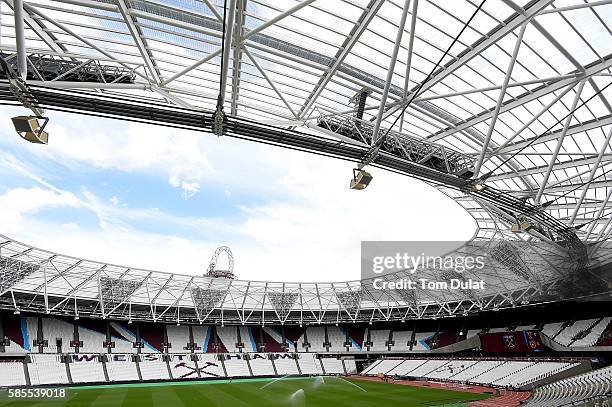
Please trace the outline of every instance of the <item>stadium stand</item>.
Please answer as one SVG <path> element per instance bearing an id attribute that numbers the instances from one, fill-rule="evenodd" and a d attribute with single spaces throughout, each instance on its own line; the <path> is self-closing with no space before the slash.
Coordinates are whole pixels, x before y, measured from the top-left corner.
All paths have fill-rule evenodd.
<path id="1" fill-rule="evenodd" d="M 289 354 L 279 354 L 277 358 L 273 360 L 278 375 L 297 375 L 300 373 L 298 367 L 296 363 L 296 359 L 289 357 Z M 301 366 L 302 359 L 300 359 L 300 365 L 302 369 L 302 373 L 306 374 L 303 369 L 307 366 Z M 308 359 L 308 354 L 301 356 Z"/>
<path id="2" fill-rule="evenodd" d="M 417 332 L 415 335 L 415 342 L 412 348 L 412 350 L 419 351 L 425 351 L 430 350 L 430 346 L 428 345 L 427 340 L 434 336 L 435 332 Z"/>
<path id="3" fill-rule="evenodd" d="M 136 353 L 138 349 L 133 346 L 136 341 L 136 335 L 132 331 L 122 324 L 115 322 L 110 322 L 109 327 L 111 335 L 111 341 L 115 344 L 112 348 L 112 353 Z"/>
<path id="4" fill-rule="evenodd" d="M 98 361 L 99 355 L 93 355 L 94 359 L 82 359 L 82 361 L 76 361 L 74 358 L 68 366 L 70 370 L 72 382 L 77 383 L 85 383 L 106 382 L 106 378 L 104 372 L 104 367 L 102 363 Z"/>
<path id="5" fill-rule="evenodd" d="M 228 354 L 224 360 L 224 363 L 228 378 L 229 377 L 245 377 L 252 376 L 247 361 L 244 357 L 244 355 L 238 354 Z"/>
<path id="6" fill-rule="evenodd" d="M 79 340 L 83 346 L 79 348 L 79 352 L 86 353 L 106 353 L 107 349 L 104 345 L 106 338 L 106 326 L 102 321 L 88 320 L 80 320 L 78 326 L 78 330 Z"/>
<path id="7" fill-rule="evenodd" d="M 283 341 L 283 337 L 281 332 L 273 327 L 263 327 L 261 330 L 261 334 L 263 342 L 264 343 L 266 352 L 280 352 L 283 350 L 282 345 Z"/>
<path id="8" fill-rule="evenodd" d="M 253 329 L 250 327 L 239 327 L 239 331 L 240 339 L 241 343 L 244 345 L 242 349 L 243 352 L 258 352 L 257 344 L 257 340 L 255 338 L 253 334 Z"/>
<path id="9" fill-rule="evenodd" d="M 162 324 L 144 323 L 139 323 L 139 329 L 140 341 L 143 345 L 140 351 L 142 353 L 160 353 L 164 351 L 163 345 L 166 325 Z M 132 341 L 135 342 L 136 338 Z"/>
<path id="10" fill-rule="evenodd" d="M 349 352 L 359 352 L 364 350 L 363 342 L 365 342 L 365 338 L 367 338 L 367 329 L 359 327 L 348 327 L 347 332 L 348 338 L 351 345 L 349 348 Z"/>
<path id="11" fill-rule="evenodd" d="M 48 346 L 42 348 L 45 353 L 62 353 L 74 352 L 74 348 L 69 345 L 74 341 L 74 324 L 62 320 L 51 318 L 42 318 L 43 340 L 47 340 Z"/>
<path id="12" fill-rule="evenodd" d="M 306 330 L 306 337 L 310 345 L 309 352 L 326 352 L 327 348 L 325 345 L 325 327 L 318 326 L 316 327 L 308 327 Z"/>
<path id="13" fill-rule="evenodd" d="M 236 353 L 242 351 L 237 347 L 238 341 L 238 330 L 236 326 L 226 326 L 224 327 L 216 327 L 216 332 L 219 340 L 224 346 L 227 351 L 232 353 Z"/>
<path id="14" fill-rule="evenodd" d="M 323 368 L 326 374 L 345 374 L 344 366 L 342 360 L 337 358 L 327 358 L 325 357 L 320 359 L 323 365 Z"/>
<path id="15" fill-rule="evenodd" d="M 170 344 L 169 351 L 171 353 L 185 353 L 186 350 L 188 350 L 188 345 L 190 341 L 189 332 L 189 327 L 185 326 L 180 326 L 170 325 L 166 327 L 167 333 L 168 343 Z"/>
<path id="16" fill-rule="evenodd" d="M 136 363 L 132 359 L 132 355 L 107 355 L 107 362 L 105 363 L 109 379 L 112 382 L 134 381 L 139 380 L 139 376 Z"/>
<path id="17" fill-rule="evenodd" d="M 575 336 L 574 341 L 569 345 L 572 347 L 585 347 L 594 346 L 599 340 L 612 319 L 611 317 L 607 317 L 601 319 L 596 323 L 586 330 Z"/>
<path id="18" fill-rule="evenodd" d="M 612 392 L 612 365 L 608 367 L 589 372 L 584 374 L 557 381 L 535 389 L 533 396 L 524 406 L 532 407 L 559 407 L 573 405 L 581 405 L 580 402 L 590 400 L 595 400 L 602 396 L 609 396 Z"/>
<path id="19" fill-rule="evenodd" d="M 201 378 L 214 377 L 226 377 L 222 363 L 215 354 L 198 354 L 198 365 Z"/>
<path id="20" fill-rule="evenodd" d="M 510 386 L 516 388 L 532 383 L 577 365 L 576 363 L 540 361 L 536 360 L 530 361 L 457 359 L 459 360 L 443 359 L 388 359 L 375 362 L 360 374 L 373 376 L 383 373 L 391 376 L 395 375 L 429 379 L 448 380 L 458 382 L 465 382 L 502 387 Z"/>
<path id="21" fill-rule="evenodd" d="M 200 376 L 198 367 L 193 359 L 191 354 L 172 354 L 169 360 L 169 364 L 172 376 L 172 378 L 176 380 L 185 379 L 190 379 L 199 378 Z"/>
<path id="22" fill-rule="evenodd" d="M 356 361 L 353 359 L 344 359 L 343 361 L 345 366 L 346 374 L 350 375 L 355 374 L 358 372 Z"/>
<path id="23" fill-rule="evenodd" d="M 208 352 L 212 352 L 212 348 L 214 341 L 214 327 L 210 326 L 192 326 L 193 341 L 194 341 L 196 348 L 199 348 L 199 351 L 204 353 Z"/>
<path id="24" fill-rule="evenodd" d="M 60 355 L 36 354 L 30 354 L 31 363 L 28 366 L 28 368 L 30 379 L 32 385 L 61 384 L 65 384 L 69 383 L 66 363 L 62 362 Z"/>
<path id="25" fill-rule="evenodd" d="M 371 351 L 387 351 L 388 349 L 387 343 L 389 339 L 390 330 L 370 330 L 370 339 L 371 345 L 369 349 Z"/>
<path id="26" fill-rule="evenodd" d="M 147 358 L 145 354 L 145 356 L 140 356 L 145 359 L 139 362 L 139 366 L 142 378 L 142 380 L 166 380 L 170 379 L 167 362 L 160 357 L 154 360 Z"/>
<path id="27" fill-rule="evenodd" d="M 579 320 L 561 330 L 558 335 L 554 339 L 555 341 L 564 346 L 569 346 L 573 342 L 575 337 L 584 331 L 588 329 L 597 323 L 597 319 L 589 319 L 585 320 Z"/>
<path id="28" fill-rule="evenodd" d="M 2 378 L 2 386 L 23 386 L 27 384 L 26 379 L 24 367 L 24 363 L 22 362 L 7 361 L 7 362 L 2 361 L 0 364 L 0 378 Z"/>
<path id="29" fill-rule="evenodd" d="M 403 360 L 393 359 L 388 360 L 384 359 L 382 360 L 378 360 L 373 363 L 361 372 L 362 375 L 377 375 L 381 373 L 386 373 L 391 371 L 401 363 L 403 362 Z"/>
<path id="30" fill-rule="evenodd" d="M 253 354 L 249 354 L 249 362 L 253 376 L 271 376 L 275 375 L 274 367 L 268 355 L 264 353 L 255 353 Z"/>
<path id="31" fill-rule="evenodd" d="M 389 375 L 396 375 L 405 376 L 409 374 L 427 361 L 420 359 L 414 360 L 408 359 L 397 365 L 386 373 Z"/>
<path id="32" fill-rule="evenodd" d="M 391 348 L 392 351 L 410 351 L 410 343 L 412 336 L 412 331 L 393 331 L 393 345 Z"/>
<path id="33" fill-rule="evenodd" d="M 549 323 L 545 324 L 541 331 L 541 332 L 547 336 L 552 339 L 559 333 L 562 328 L 564 324 L 564 322 L 552 322 L 554 323 Z"/>
<path id="34" fill-rule="evenodd" d="M 298 361 L 302 374 L 309 374 L 314 375 L 323 373 L 321 366 L 321 362 L 320 361 L 315 354 L 299 354 L 298 357 L 299 357 Z"/>
<path id="35" fill-rule="evenodd" d="M 345 332 L 337 326 L 328 326 L 327 329 L 327 335 L 329 343 L 329 352 L 342 352 L 346 351 L 345 343 L 347 338 Z"/>

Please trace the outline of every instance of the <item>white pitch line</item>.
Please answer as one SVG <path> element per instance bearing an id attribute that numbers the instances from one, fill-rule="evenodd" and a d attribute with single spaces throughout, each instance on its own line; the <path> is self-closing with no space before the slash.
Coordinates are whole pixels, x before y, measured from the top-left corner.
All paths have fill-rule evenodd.
<path id="1" fill-rule="evenodd" d="M 275 379 L 266 384 L 259 389 L 263 389 L 275 383 L 276 382 L 281 380 L 290 376 L 291 375 L 285 375 L 285 376 Z"/>
<path id="2" fill-rule="evenodd" d="M 358 388 L 364 392 L 368 392 L 360 386 L 345 379 L 341 377 L 337 376 L 335 377 L 346 382 L 347 383 L 352 385 Z"/>

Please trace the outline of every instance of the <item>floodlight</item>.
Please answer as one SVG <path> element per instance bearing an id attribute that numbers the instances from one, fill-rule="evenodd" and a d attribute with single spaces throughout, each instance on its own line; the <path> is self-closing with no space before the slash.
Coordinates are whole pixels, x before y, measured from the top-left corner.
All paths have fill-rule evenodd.
<path id="1" fill-rule="evenodd" d="M 373 178 L 371 174 L 363 170 L 359 169 L 353 169 L 353 178 L 350 182 L 350 189 L 361 190 L 365 189 L 369 184 Z"/>
<path id="2" fill-rule="evenodd" d="M 529 230 L 533 227 L 533 225 L 527 221 L 523 221 L 516 224 L 512 224 L 511 231 L 515 233 L 520 233 L 525 232 Z"/>
<path id="3" fill-rule="evenodd" d="M 49 119 L 45 117 L 29 116 L 19 116 L 11 118 L 15 128 L 15 129 L 19 136 L 29 142 L 39 144 L 48 144 L 49 134 L 43 130 L 47 124 Z M 44 120 L 41 126 L 39 119 Z"/>

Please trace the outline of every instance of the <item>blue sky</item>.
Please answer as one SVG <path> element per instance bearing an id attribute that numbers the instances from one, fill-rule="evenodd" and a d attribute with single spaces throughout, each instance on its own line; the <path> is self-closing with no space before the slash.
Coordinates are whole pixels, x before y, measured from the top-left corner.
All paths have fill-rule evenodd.
<path id="1" fill-rule="evenodd" d="M 49 146 L 28 144 L 14 133 L 9 117 L 28 112 L 24 109 L 1 107 L 0 115 L 0 233 L 57 252 L 130 266 L 190 274 L 203 273 L 216 246 L 229 245 L 235 254 L 237 275 L 242 279 L 308 281 L 338 281 L 359 278 L 359 249 L 361 240 L 467 240 L 474 234 L 474 221 L 456 203 L 421 182 L 375 169 L 373 185 L 362 192 L 347 189 L 353 167 L 350 163 L 209 134 L 51 112 Z"/>

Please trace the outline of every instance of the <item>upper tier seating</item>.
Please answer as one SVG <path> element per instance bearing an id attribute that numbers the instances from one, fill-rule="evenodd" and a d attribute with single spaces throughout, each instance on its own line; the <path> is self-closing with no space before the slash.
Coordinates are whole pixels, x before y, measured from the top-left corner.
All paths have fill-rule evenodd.
<path id="1" fill-rule="evenodd" d="M 306 330 L 306 335 L 308 342 L 310 345 L 309 352 L 326 352 L 327 348 L 324 346 L 325 338 L 325 327 L 319 326 L 315 327 L 308 327 Z"/>
<path id="2" fill-rule="evenodd" d="M 167 325 L 167 331 L 168 343 L 171 345 L 169 349 L 169 353 L 185 353 L 187 346 L 190 341 L 189 334 L 189 326 L 183 326 Z"/>
<path id="3" fill-rule="evenodd" d="M 339 327 L 333 326 L 328 326 L 327 331 L 328 339 L 330 343 L 329 352 L 345 352 L 346 350 L 345 344 L 346 340 L 346 334 Z"/>
<path id="4" fill-rule="evenodd" d="M 393 331 L 393 340 L 394 344 L 391 348 L 392 351 L 410 351 L 410 345 L 409 343 L 412 337 L 412 331 Z"/>
<path id="5" fill-rule="evenodd" d="M 576 336 L 581 332 L 586 330 L 595 324 L 599 320 L 595 319 L 588 319 L 584 320 L 580 320 L 576 321 L 571 325 L 565 328 L 555 337 L 555 341 L 564 346 L 569 346 L 573 341 Z"/>
<path id="6" fill-rule="evenodd" d="M 86 353 L 106 353 L 107 348 L 103 346 L 106 339 L 106 334 L 102 332 L 95 330 L 90 329 L 79 325 L 78 327 L 79 339 L 82 343 L 83 346 L 79 349 L 79 352 Z"/>
<path id="7" fill-rule="evenodd" d="M 44 353 L 60 353 L 60 349 L 62 353 L 74 352 L 74 347 L 70 348 L 70 343 L 74 341 L 74 324 L 62 320 L 50 318 L 42 318 L 43 330 L 43 337 L 48 343 L 48 347 L 43 348 Z M 61 340 L 61 348 L 57 348 L 57 339 Z"/>
<path id="8" fill-rule="evenodd" d="M 219 340 L 224 345 L 225 349 L 229 352 L 236 353 L 240 351 L 236 345 L 238 342 L 238 333 L 237 335 L 238 330 L 236 326 L 226 326 L 224 327 L 217 327 L 216 330 Z"/>
<path id="9" fill-rule="evenodd" d="M 370 349 L 370 351 L 388 351 L 387 343 L 389 339 L 390 330 L 370 330 L 370 342 L 372 342 Z"/>

